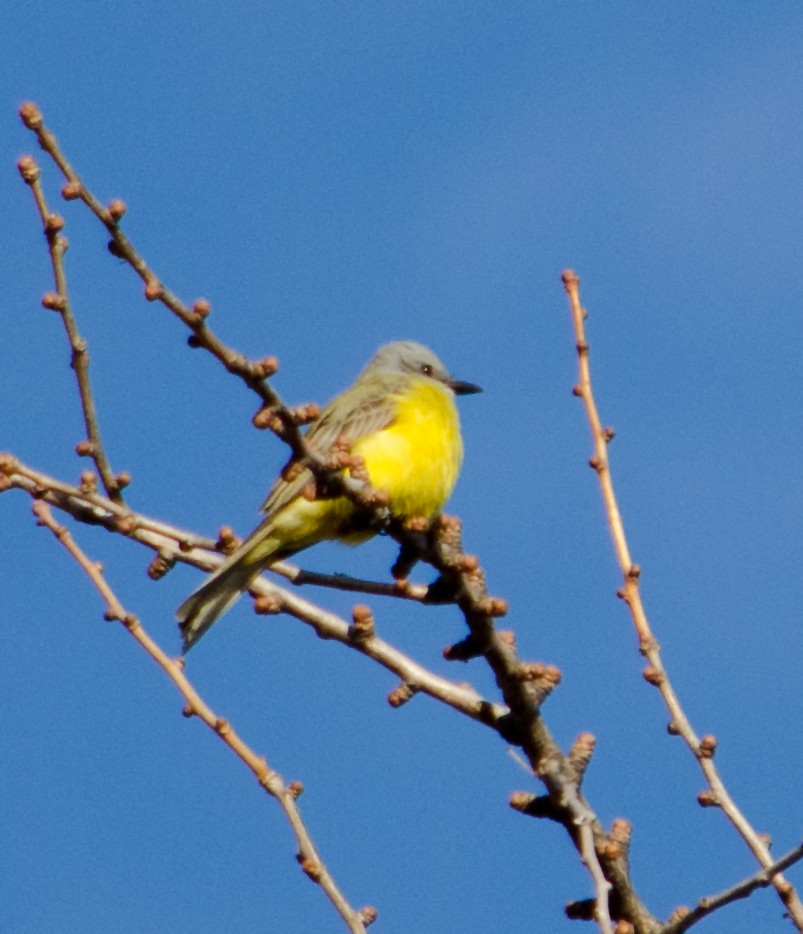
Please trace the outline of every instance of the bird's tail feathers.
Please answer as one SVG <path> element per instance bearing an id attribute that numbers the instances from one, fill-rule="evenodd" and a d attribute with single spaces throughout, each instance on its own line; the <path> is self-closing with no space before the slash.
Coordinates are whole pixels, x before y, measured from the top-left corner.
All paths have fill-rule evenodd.
<path id="1" fill-rule="evenodd" d="M 248 550 L 241 547 L 213 573 L 202 584 L 179 608 L 176 614 L 183 639 L 183 651 L 184 655 L 194 645 L 213 624 L 242 594 L 259 574 L 263 566 L 261 562 L 248 562 Z"/>

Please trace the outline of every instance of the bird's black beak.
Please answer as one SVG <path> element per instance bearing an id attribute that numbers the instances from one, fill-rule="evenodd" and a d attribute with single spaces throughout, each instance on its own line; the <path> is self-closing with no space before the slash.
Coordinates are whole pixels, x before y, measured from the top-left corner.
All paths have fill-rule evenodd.
<path id="1" fill-rule="evenodd" d="M 483 391 L 482 387 L 472 383 L 458 380 L 450 379 L 447 383 L 456 395 L 466 395 L 479 393 Z"/>

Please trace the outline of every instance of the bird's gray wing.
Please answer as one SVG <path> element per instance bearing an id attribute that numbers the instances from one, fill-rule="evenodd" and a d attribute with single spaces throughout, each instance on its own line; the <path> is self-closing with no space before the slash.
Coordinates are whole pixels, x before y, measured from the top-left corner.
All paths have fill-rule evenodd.
<path id="1" fill-rule="evenodd" d="M 353 443 L 392 424 L 396 406 L 395 394 L 402 389 L 403 381 L 385 373 L 382 377 L 369 378 L 364 376 L 354 385 L 333 399 L 323 410 L 320 416 L 307 433 L 305 438 L 319 455 L 326 456 L 336 441 L 345 435 Z M 279 478 L 274 484 L 261 508 L 269 516 L 274 515 L 299 495 L 312 478 L 311 472 L 307 468 L 289 482 Z"/>

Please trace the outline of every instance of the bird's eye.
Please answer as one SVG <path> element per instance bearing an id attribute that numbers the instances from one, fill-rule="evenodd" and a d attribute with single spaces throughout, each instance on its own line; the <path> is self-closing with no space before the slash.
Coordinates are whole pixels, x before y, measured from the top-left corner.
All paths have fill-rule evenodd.
<path id="1" fill-rule="evenodd" d="M 433 372 L 433 367 L 429 364 L 422 364 L 420 369 L 423 374 L 428 376 L 432 376 Z"/>

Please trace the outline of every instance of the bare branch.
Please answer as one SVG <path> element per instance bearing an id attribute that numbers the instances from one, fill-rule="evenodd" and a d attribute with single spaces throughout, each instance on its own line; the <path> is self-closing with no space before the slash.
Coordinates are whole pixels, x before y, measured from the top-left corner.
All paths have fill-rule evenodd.
<path id="1" fill-rule="evenodd" d="M 130 476 L 126 473 L 115 475 L 111 467 L 103 445 L 89 373 L 89 352 L 87 342 L 79 333 L 70 302 L 64 265 L 64 255 L 68 247 L 68 243 L 62 232 L 64 225 L 63 217 L 49 210 L 41 183 L 41 171 L 32 156 L 25 156 L 18 161 L 18 168 L 23 179 L 30 188 L 44 229 L 54 278 L 55 292 L 46 293 L 41 301 L 44 307 L 57 312 L 61 317 L 71 348 L 71 365 L 76 375 L 87 438 L 76 446 L 76 451 L 81 456 L 88 456 L 94 461 L 106 492 L 116 502 L 123 502 L 121 491 L 130 481 Z"/>
<path id="2" fill-rule="evenodd" d="M 344 574 L 325 574 L 304 569 L 288 561 L 276 561 L 271 564 L 270 570 L 284 577 L 296 586 L 312 585 L 341 591 L 362 593 L 380 596 L 393 597 L 420 602 L 427 602 L 429 587 L 425 585 L 414 584 L 406 580 L 398 580 L 391 583 L 354 578 Z"/>
<path id="3" fill-rule="evenodd" d="M 580 301 L 578 276 L 571 270 L 563 272 L 563 282 L 569 298 L 578 354 L 579 380 L 573 392 L 583 400 L 594 443 L 594 454 L 589 463 L 598 476 L 617 560 L 623 577 L 623 587 L 617 593 L 629 608 L 639 642 L 639 649 L 650 663 L 644 673 L 646 680 L 658 688 L 671 717 L 672 732 L 679 734 L 697 760 L 709 785 L 709 791 L 699 798 L 701 804 L 717 806 L 721 808 L 765 870 L 772 866 L 772 858 L 764 841 L 743 815 L 728 792 L 713 761 L 717 741 L 711 736 L 701 738 L 696 734 L 674 690 L 662 661 L 658 642 L 648 621 L 639 590 L 640 566 L 632 561 L 622 519 L 613 485 L 607 448 L 613 436 L 612 429 L 603 427 L 595 400 L 590 376 L 589 347 L 585 332 L 585 321 L 587 314 Z M 803 931 L 803 907 L 792 885 L 780 874 L 775 874 L 771 881 L 799 931 Z"/>
<path id="4" fill-rule="evenodd" d="M 735 901 L 746 897 L 759 888 L 767 887 L 773 884 L 773 877 L 802 859 L 803 859 L 803 842 L 775 862 L 769 867 L 732 886 L 719 894 L 702 898 L 694 909 L 683 913 L 679 919 L 669 924 L 663 929 L 662 934 L 681 934 L 715 911 Z"/>
<path id="5" fill-rule="evenodd" d="M 170 658 L 148 634 L 137 617 L 125 610 L 111 587 L 104 578 L 99 564 L 90 560 L 74 540 L 66 528 L 56 522 L 48 505 L 41 500 L 34 502 L 33 509 L 39 524 L 49 529 L 87 575 L 106 604 L 105 620 L 120 622 L 136 641 L 170 678 L 186 702 L 184 716 L 197 717 L 219 737 L 252 772 L 266 792 L 280 804 L 296 838 L 298 847 L 297 860 L 306 874 L 322 888 L 351 931 L 357 934 L 365 934 L 365 923 L 361 912 L 351 908 L 320 856 L 302 819 L 296 801 L 302 790 L 300 783 L 286 785 L 282 777 L 235 732 L 228 720 L 215 714 L 203 700 L 184 673 L 182 660 Z"/>
<path id="6" fill-rule="evenodd" d="M 260 399 L 263 405 L 274 417 L 275 421 L 264 425 L 273 429 L 289 444 L 295 457 L 300 459 L 309 456 L 293 410 L 286 406 L 265 380 L 278 369 L 277 359 L 270 357 L 254 362 L 224 344 L 206 324 L 212 306 L 204 299 L 198 299 L 191 308 L 163 284 L 121 229 L 120 222 L 126 211 L 125 204 L 117 198 L 108 207 L 103 205 L 84 184 L 59 145 L 53 133 L 46 128 L 42 114 L 36 103 L 28 102 L 21 106 L 20 115 L 26 127 L 34 133 L 41 147 L 53 161 L 66 180 L 61 195 L 67 200 L 80 200 L 105 227 L 111 238 L 109 250 L 129 265 L 145 284 L 145 298 L 149 301 L 158 300 L 191 330 L 190 345 L 204 348 L 219 360 L 227 370 L 240 378 Z M 304 411 L 301 421 L 308 415 Z"/>

